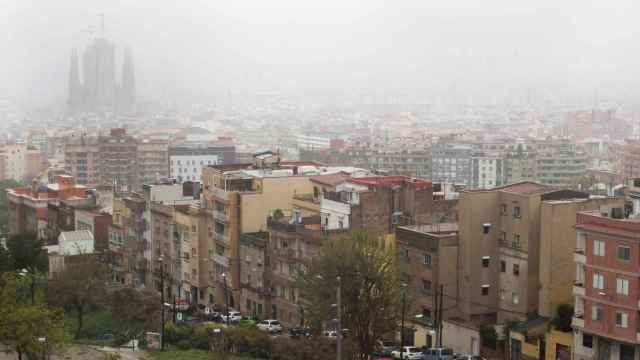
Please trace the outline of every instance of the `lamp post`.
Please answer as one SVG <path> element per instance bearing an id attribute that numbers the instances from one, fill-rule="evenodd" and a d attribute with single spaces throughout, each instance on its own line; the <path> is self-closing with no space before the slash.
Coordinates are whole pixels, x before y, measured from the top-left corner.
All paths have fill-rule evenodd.
<path id="1" fill-rule="evenodd" d="M 337 284 L 337 295 L 336 293 L 337 301 L 337 318 L 338 322 L 337 343 L 337 360 L 341 360 L 342 358 L 342 312 L 341 289 L 342 281 L 340 276 L 336 276 Z"/>
<path id="2" fill-rule="evenodd" d="M 19 275 L 23 277 L 29 277 L 30 279 L 30 290 L 31 306 L 35 305 L 35 272 L 31 272 L 25 268 L 24 268 L 20 271 Z"/>
<path id="3" fill-rule="evenodd" d="M 226 317 L 226 325 L 229 326 L 230 324 L 229 304 L 228 303 L 227 283 L 226 278 L 227 277 L 226 273 L 222 273 L 222 275 L 224 286 L 224 293 Z"/>
<path id="4" fill-rule="evenodd" d="M 164 352 L 164 338 L 165 322 L 164 309 L 165 305 L 164 294 L 164 270 L 163 259 L 161 255 L 158 259 L 160 266 L 160 276 L 161 298 L 161 329 L 160 346 L 160 350 Z"/>

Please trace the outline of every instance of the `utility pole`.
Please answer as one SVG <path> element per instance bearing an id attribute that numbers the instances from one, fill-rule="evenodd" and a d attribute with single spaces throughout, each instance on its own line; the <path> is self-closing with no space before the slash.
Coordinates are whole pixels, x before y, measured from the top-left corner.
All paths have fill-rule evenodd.
<path id="1" fill-rule="evenodd" d="M 228 303 L 228 294 L 226 277 L 226 273 L 223 273 L 222 276 L 224 284 L 224 296 L 225 300 L 226 316 L 226 325 L 229 326 L 230 324 L 229 304 Z"/>
<path id="2" fill-rule="evenodd" d="M 162 256 L 158 259 L 160 266 L 160 276 L 161 298 L 161 329 L 160 346 L 161 346 L 160 350 L 164 352 L 164 329 L 165 325 L 164 302 L 165 302 L 164 297 L 164 273 L 163 260 Z"/>
<path id="3" fill-rule="evenodd" d="M 444 310 L 443 302 L 444 286 L 440 284 L 440 288 L 439 313 L 439 332 L 438 330 L 439 336 L 439 341 L 438 346 L 442 348 L 443 334 L 443 308 Z"/>
<path id="4" fill-rule="evenodd" d="M 337 284 L 338 282 L 337 291 L 337 317 L 338 321 L 337 344 L 337 360 L 342 360 L 342 318 L 341 311 L 342 307 L 341 300 L 341 286 L 342 282 L 340 276 L 337 276 Z"/>
<path id="5" fill-rule="evenodd" d="M 406 292 L 407 291 L 403 290 L 402 295 L 401 325 L 400 336 L 400 359 L 403 360 L 404 358 L 404 334 L 405 323 L 406 301 Z"/>

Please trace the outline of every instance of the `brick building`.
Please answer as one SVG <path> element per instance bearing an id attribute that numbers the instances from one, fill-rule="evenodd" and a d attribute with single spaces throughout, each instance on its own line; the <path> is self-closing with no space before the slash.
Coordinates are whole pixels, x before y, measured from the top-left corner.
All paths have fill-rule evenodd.
<path id="1" fill-rule="evenodd" d="M 575 315 L 573 321 L 575 333 L 575 359 L 581 360 L 594 359 L 608 359 L 633 360 L 639 357 L 640 328 L 638 307 L 640 296 L 638 268 L 640 268 L 640 222 L 636 219 L 625 219 L 622 207 L 578 213 L 576 228 L 578 232 L 577 236 L 575 260 L 576 266 L 576 283 L 574 287 L 575 303 Z"/>

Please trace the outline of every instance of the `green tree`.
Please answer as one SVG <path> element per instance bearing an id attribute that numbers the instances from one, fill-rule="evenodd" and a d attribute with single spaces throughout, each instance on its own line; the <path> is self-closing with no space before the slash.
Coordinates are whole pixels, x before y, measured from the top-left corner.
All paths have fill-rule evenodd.
<path id="1" fill-rule="evenodd" d="M 562 304 L 557 307 L 556 311 L 556 315 L 554 319 L 553 318 L 553 323 L 556 328 L 561 331 L 567 332 L 572 330 L 571 322 L 574 314 L 574 310 L 573 305 L 569 304 Z"/>
<path id="2" fill-rule="evenodd" d="M 83 326 L 83 318 L 86 310 L 91 306 L 103 305 L 106 297 L 106 286 L 108 279 L 108 267 L 100 261 L 97 255 L 93 254 L 82 254 L 80 255 L 66 257 L 64 269 L 58 278 L 49 282 L 48 290 L 50 302 L 62 307 L 68 312 L 74 311 L 77 317 L 77 321 L 78 325 L 75 336 L 78 337 L 81 333 Z"/>
<path id="3" fill-rule="evenodd" d="M 50 351 L 63 345 L 70 340 L 64 329 L 64 320 L 62 311 L 49 309 L 42 302 L 32 305 L 25 295 L 29 290 L 28 280 L 16 273 L 8 272 L 2 275 L 0 287 L 0 342 L 17 353 L 19 360 L 25 356 L 32 358 L 46 351 Z"/>
<path id="4" fill-rule="evenodd" d="M 124 288 L 111 293 L 110 298 L 110 306 L 111 312 L 116 320 L 131 323 L 132 321 L 143 325 L 140 330 L 144 329 L 158 331 L 160 326 L 161 311 L 160 306 L 160 294 L 152 290 L 142 290 L 131 288 Z"/>
<path id="5" fill-rule="evenodd" d="M 397 329 L 403 289 L 400 272 L 397 265 L 395 252 L 382 246 L 379 242 L 369 238 L 365 232 L 355 232 L 349 237 L 331 241 L 327 239 L 320 253 L 298 277 L 298 283 L 306 320 L 317 330 L 321 330 L 328 320 L 336 317 L 335 308 L 331 305 L 336 303 L 336 289 L 338 285 L 337 277 L 340 276 L 342 287 L 342 314 L 343 324 L 358 347 L 357 353 L 364 357 L 370 355 L 374 350 L 376 340 Z"/>
<path id="6" fill-rule="evenodd" d="M 1 245 L 0 246 L 0 274 L 10 271 L 15 269 L 12 256 L 8 249 Z"/>
<path id="7" fill-rule="evenodd" d="M 48 260 L 46 254 L 42 248 L 43 244 L 42 241 L 38 240 L 36 234 L 25 234 L 10 237 L 7 242 L 7 246 L 13 262 L 13 270 L 25 269 L 34 270 L 41 272 L 46 272 L 48 268 Z"/>

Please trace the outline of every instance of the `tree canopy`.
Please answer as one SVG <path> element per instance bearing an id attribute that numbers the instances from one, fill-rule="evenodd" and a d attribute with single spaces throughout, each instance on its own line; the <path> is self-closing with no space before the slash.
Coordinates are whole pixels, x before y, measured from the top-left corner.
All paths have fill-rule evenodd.
<path id="1" fill-rule="evenodd" d="M 30 286 L 29 279 L 14 272 L 5 272 L 0 279 L 0 342 L 17 353 L 20 360 L 25 356 L 33 358 L 35 354 L 39 354 L 64 344 L 69 340 L 65 331 L 62 311 L 47 308 L 45 304 L 39 302 L 32 305 L 29 299 Z"/>
<path id="2" fill-rule="evenodd" d="M 13 269 L 26 269 L 43 272 L 46 272 L 48 268 L 48 259 L 46 254 L 42 248 L 42 243 L 35 234 L 26 234 L 22 235 L 17 235 L 9 238 L 7 242 L 7 247 L 9 251 Z"/>
<path id="3" fill-rule="evenodd" d="M 374 350 L 376 340 L 393 331 L 397 328 L 401 309 L 402 287 L 401 275 L 397 267 L 396 255 L 393 250 L 385 248 L 379 242 L 369 238 L 365 232 L 355 232 L 349 237 L 337 240 L 326 240 L 319 255 L 313 258 L 310 264 L 298 277 L 301 301 L 305 313 L 305 317 L 313 328 L 320 330 L 332 319 L 336 317 L 335 308 L 331 305 L 336 303 L 337 276 L 340 276 L 342 293 L 342 314 L 343 328 L 348 329 L 349 337 L 354 340 L 358 349 L 358 356 L 369 356 Z"/>
<path id="4" fill-rule="evenodd" d="M 104 304 L 106 293 L 106 286 L 109 274 L 107 266 L 101 262 L 97 255 L 93 254 L 82 254 L 73 256 L 66 257 L 65 262 L 64 269 L 60 274 L 58 278 L 50 281 L 48 288 L 50 302 L 63 308 L 67 311 L 75 311 L 78 322 L 78 327 L 76 330 L 76 336 L 80 335 L 83 325 L 83 315 L 90 305 L 100 305 Z"/>

